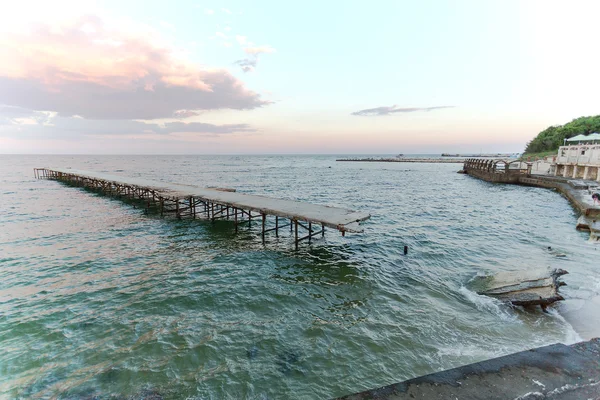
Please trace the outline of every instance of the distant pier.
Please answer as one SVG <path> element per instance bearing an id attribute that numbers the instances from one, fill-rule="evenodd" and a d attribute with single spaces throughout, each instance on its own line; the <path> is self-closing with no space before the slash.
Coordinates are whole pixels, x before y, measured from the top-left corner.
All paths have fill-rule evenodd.
<path id="1" fill-rule="evenodd" d="M 157 208 L 161 216 L 170 214 L 179 219 L 186 217 L 194 219 L 200 218 L 212 221 L 221 219 L 233 221 L 237 233 L 239 225 L 246 224 L 250 225 L 253 219 L 259 219 L 261 226 L 261 234 L 264 240 L 266 232 L 274 232 L 277 237 L 280 231 L 288 227 L 293 236 L 296 250 L 300 241 L 309 240 L 318 235 L 324 236 L 326 227 L 340 231 L 344 237 L 346 232 L 362 232 L 359 223 L 370 218 L 370 214 L 341 208 L 262 196 L 238 193 L 229 189 L 202 188 L 198 186 L 159 182 L 140 178 L 131 178 L 88 171 L 59 168 L 34 168 L 35 178 L 56 180 L 74 186 L 82 187 L 115 197 L 145 202 L 147 209 L 151 207 Z M 299 236 L 299 230 L 305 232 L 304 236 Z"/>
<path id="2" fill-rule="evenodd" d="M 338 159 L 335 161 L 344 162 L 387 162 L 410 163 L 463 163 L 465 159 L 443 158 L 413 158 L 395 157 L 393 158 L 348 158 Z"/>
<path id="3" fill-rule="evenodd" d="M 514 158 L 518 157 L 518 154 L 499 153 L 493 154 L 490 153 L 486 154 L 462 154 L 452 153 L 454 154 L 446 153 L 442 153 L 441 157 L 448 157 L 475 158 Z"/>

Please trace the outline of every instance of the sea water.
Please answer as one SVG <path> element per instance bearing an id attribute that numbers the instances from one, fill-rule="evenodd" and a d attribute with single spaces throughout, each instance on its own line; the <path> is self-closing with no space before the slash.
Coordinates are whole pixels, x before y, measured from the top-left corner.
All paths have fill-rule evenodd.
<path id="1" fill-rule="evenodd" d="M 600 290 L 598 244 L 588 241 L 589 234 L 574 230 L 577 214 L 566 199 L 550 190 L 488 183 L 457 173 L 459 164 L 432 164 L 336 162 L 337 156 L 0 156 L 0 398 L 146 398 L 329 398 L 385 385 L 409 378 L 555 342 L 569 343 L 599 335 L 597 307 Z M 257 226 L 241 228 L 236 235 L 232 222 L 166 219 L 118 200 L 52 181 L 34 179 L 33 167 L 68 167 L 168 182 L 236 188 L 240 193 L 250 193 L 354 209 L 371 213 L 362 233 L 342 237 L 335 229 L 295 250 L 290 235 L 268 235 L 263 244 Z M 518 271 L 552 266 L 568 270 L 562 290 L 567 300 L 551 308 L 549 313 L 512 307 L 474 293 L 473 278 L 501 271 Z"/>

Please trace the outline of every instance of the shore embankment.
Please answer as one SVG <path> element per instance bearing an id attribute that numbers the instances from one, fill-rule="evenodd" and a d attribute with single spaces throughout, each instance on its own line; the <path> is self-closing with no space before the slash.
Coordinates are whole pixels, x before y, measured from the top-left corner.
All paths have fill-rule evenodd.
<path id="1" fill-rule="evenodd" d="M 594 205 L 591 197 L 590 188 L 598 184 L 593 181 L 586 181 L 543 175 L 529 175 L 520 177 L 518 183 L 522 185 L 554 189 L 566 197 L 583 216 L 590 217 L 596 217 L 600 216 L 600 207 Z"/>
<path id="2" fill-rule="evenodd" d="M 531 174 L 531 168 L 527 169 L 515 168 L 511 168 L 511 163 L 519 164 L 521 161 L 507 162 L 500 160 L 492 160 L 486 161 L 474 159 L 467 159 L 461 172 L 485 181 L 495 183 L 515 184 L 527 186 L 539 187 L 556 190 L 568 199 L 581 215 L 577 228 L 590 230 L 598 236 L 600 232 L 595 232 L 596 220 L 600 215 L 600 206 L 596 205 L 591 197 L 592 193 L 600 191 L 600 182 L 587 180 L 564 177 L 547 174 Z"/>
<path id="3" fill-rule="evenodd" d="M 350 395 L 340 398 L 347 400 L 380 399 L 398 400 L 409 399 L 517 399 L 528 400 L 552 398 L 561 400 L 595 398 L 600 395 L 600 339 L 596 338 L 586 342 L 582 342 L 571 345 L 555 344 L 524 351 L 408 380 L 387 386 Z"/>
<path id="4" fill-rule="evenodd" d="M 466 160 L 455 158 L 412 158 L 397 157 L 393 158 L 350 158 L 336 159 L 336 161 L 343 162 L 388 162 L 411 163 L 458 163 L 462 164 Z"/>

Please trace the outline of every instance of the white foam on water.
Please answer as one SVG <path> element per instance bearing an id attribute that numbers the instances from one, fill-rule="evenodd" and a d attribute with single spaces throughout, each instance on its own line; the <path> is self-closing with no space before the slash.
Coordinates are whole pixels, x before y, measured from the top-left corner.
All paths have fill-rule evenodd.
<path id="1" fill-rule="evenodd" d="M 478 280 L 482 278 L 485 278 L 489 276 L 489 274 L 483 271 L 478 271 L 468 282 L 470 283 L 474 281 Z"/>
<path id="2" fill-rule="evenodd" d="M 492 313 L 498 316 L 502 321 L 521 322 L 510 306 L 498 300 L 488 296 L 478 294 L 461 285 L 459 292 L 462 294 L 481 311 Z"/>
<path id="3" fill-rule="evenodd" d="M 600 278 L 599 278 L 596 276 L 588 276 L 589 281 L 593 282 L 592 286 L 592 290 L 594 291 L 596 295 L 600 295 Z"/>
<path id="4" fill-rule="evenodd" d="M 513 400 L 529 400 L 544 399 L 545 397 L 546 396 L 542 393 L 540 392 L 528 392 L 523 395 L 519 396 Z"/>
<path id="5" fill-rule="evenodd" d="M 568 345 L 579 342 L 583 341 L 583 338 L 577 333 L 573 327 L 557 310 L 552 308 L 547 309 L 549 315 L 553 318 L 557 319 L 565 328 L 565 337 L 563 343 Z"/>
<path id="6" fill-rule="evenodd" d="M 461 358 L 464 360 L 470 360 L 470 362 L 495 358 L 511 352 L 511 349 L 500 346 L 489 346 L 474 344 L 466 342 L 463 342 L 457 345 L 447 346 L 440 346 L 437 350 L 437 355 L 443 358 L 449 357 L 456 358 Z"/>

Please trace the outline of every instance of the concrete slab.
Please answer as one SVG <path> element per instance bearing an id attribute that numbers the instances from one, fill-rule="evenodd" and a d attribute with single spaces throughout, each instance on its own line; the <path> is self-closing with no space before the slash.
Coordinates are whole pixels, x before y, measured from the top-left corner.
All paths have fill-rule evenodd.
<path id="1" fill-rule="evenodd" d="M 600 339 L 594 339 L 570 346 L 556 344 L 525 351 L 428 375 L 383 387 L 350 395 L 340 398 L 348 400 L 378 399 L 383 400 L 434 399 L 529 400 L 552 399 L 564 400 L 587 399 L 598 399 L 600 395 Z"/>
<path id="2" fill-rule="evenodd" d="M 477 277 L 484 284 L 484 288 L 478 292 L 479 294 L 493 297 L 501 301 L 521 306 L 531 306 L 540 305 L 544 310 L 547 305 L 564 299 L 558 292 L 559 287 L 564 284 L 558 280 L 560 276 L 569 273 L 563 269 L 541 268 L 533 268 L 525 271 L 501 272 L 488 277 Z"/>

